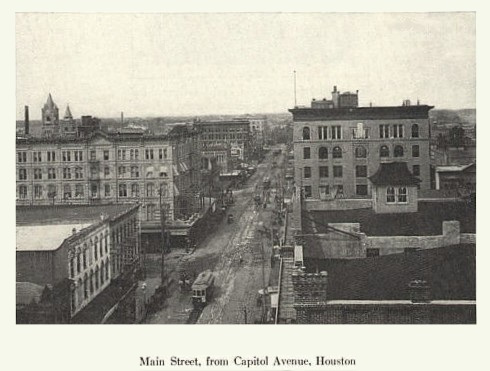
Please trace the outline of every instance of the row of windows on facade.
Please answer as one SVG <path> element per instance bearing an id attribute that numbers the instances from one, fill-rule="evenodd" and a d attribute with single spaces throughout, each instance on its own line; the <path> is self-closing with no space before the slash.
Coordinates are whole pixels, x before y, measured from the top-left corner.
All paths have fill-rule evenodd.
<path id="1" fill-rule="evenodd" d="M 209 134 L 207 135 L 202 135 L 201 138 L 203 140 L 244 140 L 248 137 L 244 134 Z"/>
<path id="2" fill-rule="evenodd" d="M 75 184 L 73 189 L 73 184 L 63 184 L 63 199 L 80 198 L 85 197 L 85 184 Z M 56 185 L 48 185 L 45 187 L 42 185 L 34 185 L 33 190 L 33 197 L 36 199 L 43 199 L 45 195 L 49 198 L 57 198 L 57 189 Z M 118 197 L 140 197 L 140 185 L 136 183 L 129 185 L 122 183 L 118 184 Z M 145 193 L 146 197 L 153 197 L 157 195 L 157 187 L 152 183 L 147 183 L 145 189 Z M 18 189 L 19 199 L 28 199 L 28 189 L 27 185 L 19 185 Z M 104 184 L 104 197 L 113 197 L 112 187 L 110 184 Z M 90 188 L 91 197 L 99 197 L 99 186 L 96 184 L 92 184 Z M 168 197 L 168 191 L 167 187 L 162 187 L 162 197 Z M 130 192 L 128 194 L 128 188 Z"/>
<path id="3" fill-rule="evenodd" d="M 44 152 L 40 151 L 32 151 L 32 162 L 36 163 L 43 162 L 43 157 L 45 158 L 45 162 L 56 162 L 57 160 L 56 151 L 48 151 Z M 82 162 L 84 159 L 83 151 L 77 150 L 73 151 L 61 151 L 61 162 Z M 124 161 L 125 160 L 139 160 L 139 149 L 118 149 L 117 156 L 118 160 Z M 17 151 L 17 163 L 27 163 L 27 151 Z M 156 149 L 145 149 L 145 160 L 151 160 L 155 159 Z M 168 152 L 166 148 L 162 149 L 158 149 L 158 159 L 168 159 Z M 89 160 L 93 161 L 97 161 L 97 152 L 93 150 L 89 152 Z M 110 160 L 110 150 L 103 150 L 103 160 Z"/>
<path id="4" fill-rule="evenodd" d="M 394 204 L 398 203 L 403 204 L 408 203 L 408 192 L 406 187 L 401 187 L 397 188 L 393 187 L 388 187 L 386 191 L 386 202 L 390 204 Z M 342 198 L 344 195 L 343 189 L 343 185 L 336 185 L 333 190 L 333 194 L 331 194 L 329 185 L 319 185 L 319 194 L 320 198 L 331 197 Z M 356 195 L 363 196 L 368 194 L 368 185 L 356 185 Z M 312 198 L 312 186 L 304 186 L 304 198 Z"/>
<path id="5" fill-rule="evenodd" d="M 100 256 L 101 260 L 104 256 L 104 255 L 108 254 L 109 248 L 107 239 L 108 237 L 106 234 L 103 238 L 101 234 L 100 241 L 98 237 L 95 237 L 93 243 L 90 240 L 90 246 L 84 245 L 81 251 L 74 257 L 70 259 L 69 266 L 70 274 L 70 278 L 74 278 L 78 274 L 85 270 L 95 262 L 96 264 Z"/>
<path id="6" fill-rule="evenodd" d="M 363 165 L 356 165 L 355 168 L 355 178 L 364 178 L 368 176 L 367 166 Z M 329 166 L 318 166 L 318 174 L 320 178 L 329 178 Z M 337 165 L 339 166 L 333 166 L 333 178 L 339 178 L 343 177 L 343 166 Z M 303 167 L 303 178 L 312 178 L 312 167 Z M 420 165 L 413 165 L 412 172 L 414 176 L 420 176 Z"/>
<path id="7" fill-rule="evenodd" d="M 367 158 L 367 152 L 366 148 L 362 146 L 359 146 L 354 149 L 354 154 L 356 158 Z M 318 150 L 318 159 L 328 159 L 329 152 L 327 147 L 320 147 Z M 404 157 L 404 147 L 400 145 L 394 146 L 393 157 Z M 332 149 L 332 158 L 338 159 L 343 157 L 343 152 L 341 148 L 337 146 Z M 388 146 L 382 145 L 379 150 L 379 157 L 390 157 L 390 151 Z M 311 159 L 311 147 L 303 147 L 303 159 Z M 420 149 L 419 145 L 412 145 L 412 157 L 420 157 Z"/>
<path id="8" fill-rule="evenodd" d="M 80 167 L 71 168 L 67 167 L 61 168 L 62 175 L 62 179 L 84 179 L 84 168 Z M 140 178 L 140 168 L 137 166 L 125 167 L 127 166 L 118 166 L 118 178 L 125 178 L 129 176 L 132 178 Z M 57 179 L 57 168 L 47 168 L 47 175 L 45 171 L 44 176 L 47 176 L 47 179 Z M 43 169 L 39 168 L 34 168 L 32 171 L 34 180 L 42 180 L 43 178 Z M 18 171 L 18 180 L 28 180 L 28 169 L 24 168 L 20 168 Z M 98 167 L 90 167 L 90 176 L 94 178 L 99 176 L 99 171 Z M 107 166 L 104 169 L 104 177 L 109 178 L 111 175 L 111 168 Z M 152 171 L 146 171 L 146 178 L 154 178 L 154 172 Z M 159 171 L 159 177 L 164 178 L 168 177 L 168 173 L 164 171 Z"/>
<path id="9" fill-rule="evenodd" d="M 379 125 L 379 138 L 404 138 L 405 136 L 404 124 L 397 124 L 391 125 L 387 124 Z M 330 139 L 333 140 L 339 140 L 343 139 L 342 130 L 342 126 L 338 125 L 332 126 L 318 126 L 318 140 L 325 140 Z M 364 128 L 361 123 L 355 128 L 351 128 L 351 139 L 370 139 L 369 128 Z M 311 130 L 309 127 L 305 126 L 302 131 L 302 140 L 311 140 Z M 411 138 L 419 138 L 419 125 L 414 123 L 411 127 Z"/>
<path id="10" fill-rule="evenodd" d="M 71 309 L 72 313 L 86 300 L 95 294 L 104 284 L 109 281 L 110 273 L 110 261 L 108 257 L 106 260 L 102 262 L 99 270 L 99 266 L 95 266 L 95 270 L 91 270 L 89 274 L 85 273 L 83 280 L 80 277 L 77 282 L 76 287 L 73 287 L 71 295 Z"/>

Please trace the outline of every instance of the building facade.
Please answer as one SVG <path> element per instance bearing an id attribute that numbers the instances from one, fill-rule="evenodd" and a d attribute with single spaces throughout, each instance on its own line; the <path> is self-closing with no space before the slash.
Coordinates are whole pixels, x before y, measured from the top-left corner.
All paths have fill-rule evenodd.
<path id="1" fill-rule="evenodd" d="M 17 205 L 40 205 L 85 204 L 142 203 L 141 218 L 144 224 L 156 229 L 155 234 L 160 230 L 160 204 L 165 212 L 165 222 L 171 224 L 177 220 L 186 220 L 199 210 L 200 162 L 196 132 L 187 126 L 177 126 L 170 129 L 168 133 L 160 135 L 106 133 L 98 131 L 86 137 L 68 138 L 36 138 L 30 137 L 18 138 L 16 143 L 17 157 L 16 175 Z"/>
<path id="2" fill-rule="evenodd" d="M 129 206 L 122 211 L 111 215 L 102 215 L 99 221 L 79 223 L 71 222 L 21 225 L 17 225 L 16 270 L 16 282 L 27 282 L 38 285 L 53 287 L 59 296 L 56 301 L 69 310 L 69 318 L 73 317 L 84 308 L 113 281 L 126 274 L 132 275 L 139 268 L 139 205 Z M 69 289 L 60 291 L 55 289 L 63 285 Z M 39 235 L 37 239 L 32 238 L 32 234 Z M 69 285 L 63 284 L 69 281 Z"/>
<path id="3" fill-rule="evenodd" d="M 251 145 L 250 122 L 247 120 L 229 120 L 227 121 L 199 121 L 195 123 L 195 125 L 200 135 L 200 142 L 204 151 L 209 147 L 211 147 L 225 143 L 230 144 L 231 156 L 243 161 L 247 161 L 251 154 Z"/>
<path id="4" fill-rule="evenodd" d="M 368 177 L 374 174 L 383 162 L 403 161 L 407 163 L 412 174 L 420 179 L 420 189 L 430 189 L 429 138 L 429 120 L 428 113 L 432 106 L 422 105 L 410 105 L 406 100 L 402 106 L 384 107 L 358 107 L 357 93 L 339 93 L 335 86 L 331 101 L 325 100 L 320 106 L 318 101 L 313 101 L 311 107 L 296 107 L 289 110 L 293 115 L 294 135 L 295 183 L 303 190 L 305 198 L 325 200 L 336 198 L 370 198 L 372 193 Z"/>

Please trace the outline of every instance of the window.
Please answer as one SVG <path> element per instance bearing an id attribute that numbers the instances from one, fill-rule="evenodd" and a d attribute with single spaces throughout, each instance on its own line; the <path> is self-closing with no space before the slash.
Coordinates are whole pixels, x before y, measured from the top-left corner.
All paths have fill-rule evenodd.
<path id="1" fill-rule="evenodd" d="M 63 179 L 71 179 L 71 168 L 63 168 Z"/>
<path id="2" fill-rule="evenodd" d="M 105 161 L 109 160 L 109 152 L 108 150 L 104 150 L 103 153 L 103 158 Z"/>
<path id="3" fill-rule="evenodd" d="M 387 124 L 383 125 L 379 125 L 379 138 L 383 138 L 385 139 L 390 138 L 390 134 L 389 125 L 385 125 Z"/>
<path id="4" fill-rule="evenodd" d="M 413 145 L 412 148 L 412 157 L 419 157 L 420 152 L 419 145 Z"/>
<path id="5" fill-rule="evenodd" d="M 27 197 L 27 186 L 23 185 L 20 185 L 19 188 L 19 198 L 22 199 L 26 199 Z"/>
<path id="6" fill-rule="evenodd" d="M 63 195 L 64 199 L 70 199 L 72 197 L 72 193 L 71 186 L 70 184 L 65 184 L 63 187 Z"/>
<path id="7" fill-rule="evenodd" d="M 91 194 L 92 198 L 97 198 L 98 196 L 98 188 L 97 184 L 93 183 L 91 185 Z"/>
<path id="8" fill-rule="evenodd" d="M 331 129 L 331 139 L 335 140 L 339 140 L 342 139 L 342 135 L 341 126 L 332 126 Z"/>
<path id="9" fill-rule="evenodd" d="M 403 157 L 404 153 L 404 150 L 402 146 L 398 145 L 396 145 L 394 149 L 394 157 Z"/>
<path id="10" fill-rule="evenodd" d="M 312 196 L 312 187 L 310 186 L 305 186 L 304 189 L 304 194 L 305 198 L 311 198 Z"/>
<path id="11" fill-rule="evenodd" d="M 380 254 L 379 248 L 367 248 L 366 251 L 366 257 L 378 257 Z"/>
<path id="12" fill-rule="evenodd" d="M 34 179 L 37 180 L 41 180 L 42 178 L 42 169 L 38 168 L 35 168 L 34 171 Z"/>
<path id="13" fill-rule="evenodd" d="M 33 162 L 41 162 L 42 158 L 41 156 L 41 152 L 37 151 L 33 152 Z"/>
<path id="14" fill-rule="evenodd" d="M 420 165 L 413 165 L 413 169 L 412 167 L 413 171 L 412 172 L 414 176 L 420 176 Z"/>
<path id="15" fill-rule="evenodd" d="M 132 166 L 131 169 L 131 177 L 134 178 L 138 178 L 139 176 L 139 168 L 136 166 Z"/>
<path id="16" fill-rule="evenodd" d="M 71 160 L 71 152 L 69 151 L 62 151 L 62 161 L 65 162 L 70 162 Z"/>
<path id="17" fill-rule="evenodd" d="M 311 152 L 310 147 L 304 147 L 303 150 L 303 158 L 306 159 L 310 159 L 311 155 Z"/>
<path id="18" fill-rule="evenodd" d="M 328 149 L 325 147 L 320 147 L 318 153 L 319 160 L 320 159 L 327 159 L 328 157 Z"/>
<path id="19" fill-rule="evenodd" d="M 339 147 L 334 147 L 332 151 L 332 156 L 334 159 L 338 158 L 342 158 L 342 149 Z"/>
<path id="20" fill-rule="evenodd" d="M 131 197 L 139 197 L 139 185 L 135 183 L 131 185 Z"/>
<path id="21" fill-rule="evenodd" d="M 110 177 L 110 168 L 106 166 L 105 168 L 104 166 L 104 177 Z"/>
<path id="22" fill-rule="evenodd" d="M 401 203 L 407 203 L 407 188 L 403 187 L 399 187 L 401 188 L 398 188 L 398 202 Z"/>
<path id="23" fill-rule="evenodd" d="M 146 196 L 148 197 L 152 197 L 154 193 L 154 185 L 152 183 L 148 183 L 150 184 L 147 184 L 146 191 Z"/>
<path id="24" fill-rule="evenodd" d="M 395 203 L 395 189 L 392 187 L 388 187 L 386 191 L 386 202 L 389 203 Z"/>
<path id="25" fill-rule="evenodd" d="M 304 167 L 304 178 L 311 178 L 311 167 Z"/>
<path id="26" fill-rule="evenodd" d="M 318 136 L 320 140 L 326 140 L 328 136 L 328 127 L 324 126 L 320 126 L 319 128 L 318 126 Z"/>
<path id="27" fill-rule="evenodd" d="M 94 242 L 94 260 L 98 260 L 98 237 L 95 237 Z"/>
<path id="28" fill-rule="evenodd" d="M 358 158 L 366 158 L 367 156 L 367 151 L 365 147 L 361 146 L 355 148 L 355 157 Z"/>
<path id="29" fill-rule="evenodd" d="M 56 198 L 57 194 L 57 189 L 56 185 L 52 184 L 48 185 L 48 192 L 47 196 L 52 199 Z"/>
<path id="30" fill-rule="evenodd" d="M 308 127 L 304 127 L 302 132 L 302 136 L 303 140 L 310 140 L 310 128 Z"/>
<path id="31" fill-rule="evenodd" d="M 164 158 L 164 156 L 163 149 L 159 149 L 159 158 L 160 160 Z"/>
<path id="32" fill-rule="evenodd" d="M 380 157 L 389 157 L 389 150 L 387 146 L 385 145 L 384 145 L 380 147 Z"/>
<path id="33" fill-rule="evenodd" d="M 16 153 L 18 154 L 18 162 L 21 163 L 26 163 L 27 161 L 27 153 L 25 152 L 20 152 Z"/>
<path id="34" fill-rule="evenodd" d="M 109 184 L 105 184 L 104 187 L 104 196 L 107 197 L 111 196 L 111 186 Z"/>
<path id="35" fill-rule="evenodd" d="M 339 178 L 343 177 L 343 167 L 341 166 L 333 166 L 333 175 L 335 178 Z"/>
<path id="36" fill-rule="evenodd" d="M 412 138 L 419 138 L 419 128 L 418 124 L 413 124 L 411 128 L 411 134 Z"/>
<path id="37" fill-rule="evenodd" d="M 119 149 L 118 152 L 118 160 L 126 160 L 126 150 L 124 149 Z"/>
<path id="38" fill-rule="evenodd" d="M 127 197 L 127 188 L 126 184 L 119 184 L 119 197 Z"/>
<path id="39" fill-rule="evenodd" d="M 338 198 L 344 198 L 344 192 L 343 185 L 337 185 L 336 188 L 336 192 L 335 197 Z"/>
<path id="40" fill-rule="evenodd" d="M 43 187 L 40 185 L 35 185 L 34 188 L 34 198 L 38 199 L 42 198 L 43 194 Z"/>
<path id="41" fill-rule="evenodd" d="M 364 196 L 368 194 L 368 186 L 366 185 L 356 185 L 356 195 Z"/>
<path id="42" fill-rule="evenodd" d="M 154 154 L 153 149 L 146 149 L 145 152 L 145 156 L 146 160 L 153 160 L 154 158 Z"/>
<path id="43" fill-rule="evenodd" d="M 118 168 L 118 172 L 119 178 L 125 177 L 126 169 L 127 168 L 123 166 L 119 166 Z"/>
<path id="44" fill-rule="evenodd" d="M 167 159 L 168 153 L 167 148 L 165 148 L 163 149 L 164 155 L 164 159 Z"/>
<path id="45" fill-rule="evenodd" d="M 56 154 L 55 156 L 56 152 L 54 151 L 47 151 L 47 161 L 50 162 L 55 162 L 56 160 Z"/>
<path id="46" fill-rule="evenodd" d="M 20 169 L 19 170 L 19 180 L 26 180 L 27 178 L 27 169 L 22 168 Z"/>
<path id="47" fill-rule="evenodd" d="M 91 150 L 90 153 L 90 159 L 91 161 L 95 161 L 96 159 L 96 152 L 95 150 Z"/>
<path id="48" fill-rule="evenodd" d="M 83 269 L 86 269 L 87 267 L 87 251 L 86 244 L 83 251 Z"/>
<path id="49" fill-rule="evenodd" d="M 48 179 L 56 179 L 56 169 L 54 168 L 48 168 Z"/>
<path id="50" fill-rule="evenodd" d="M 79 162 L 83 161 L 83 152 L 81 151 L 74 151 L 74 158 L 76 162 Z"/>
<path id="51" fill-rule="evenodd" d="M 84 186 L 82 184 L 79 184 L 75 185 L 75 196 L 76 198 L 80 198 L 84 197 Z"/>
<path id="52" fill-rule="evenodd" d="M 321 178 L 325 178 L 329 176 L 328 167 L 329 166 L 320 166 L 319 169 L 319 177 Z"/>
<path id="53" fill-rule="evenodd" d="M 393 125 L 393 137 L 396 138 L 403 138 L 404 136 L 404 134 L 403 125 L 399 124 L 395 124 L 397 125 Z"/>
<path id="54" fill-rule="evenodd" d="M 362 178 L 367 177 L 367 166 L 363 165 L 357 165 L 355 171 L 357 179 L 358 178 Z"/>
<path id="55" fill-rule="evenodd" d="M 320 199 L 324 199 L 328 197 L 330 192 L 329 191 L 329 185 L 320 185 L 319 187 L 319 191 Z"/>
<path id="56" fill-rule="evenodd" d="M 88 299 L 88 278 L 86 273 L 84 276 L 83 286 L 84 296 L 85 299 Z"/>

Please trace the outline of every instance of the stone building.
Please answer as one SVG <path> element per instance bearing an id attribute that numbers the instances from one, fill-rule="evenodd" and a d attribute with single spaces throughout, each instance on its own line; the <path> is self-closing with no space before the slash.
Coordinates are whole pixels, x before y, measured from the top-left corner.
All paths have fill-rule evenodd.
<path id="1" fill-rule="evenodd" d="M 401 106 L 379 107 L 358 107 L 358 93 L 340 93 L 335 86 L 332 95 L 332 100 L 312 101 L 311 107 L 296 107 L 289 110 L 293 115 L 294 134 L 295 184 L 303 190 L 305 198 L 324 200 L 336 198 L 370 198 L 373 192 L 367 178 L 377 171 L 381 163 L 397 161 L 407 162 L 411 174 L 420 178 L 420 189 L 430 189 L 429 142 L 429 122 L 428 113 L 432 106 L 424 105 L 412 105 L 406 100 Z"/>
<path id="2" fill-rule="evenodd" d="M 185 235 L 189 225 L 200 209 L 200 158 L 196 132 L 188 126 L 183 125 L 169 128 L 167 132 L 160 135 L 108 133 L 98 131 L 85 137 L 61 137 L 39 138 L 29 137 L 17 138 L 16 144 L 17 156 L 16 177 L 17 205 L 91 205 L 141 202 L 141 216 L 143 231 L 148 238 L 159 239 L 161 234 L 160 204 L 164 210 L 166 228 L 173 234 Z"/>
<path id="3" fill-rule="evenodd" d="M 63 210 L 43 207 L 41 211 L 29 210 L 18 214 L 16 237 L 16 280 L 20 290 L 27 285 L 49 288 L 51 300 L 21 299 L 18 305 L 18 322 L 30 322 L 45 321 L 49 323 L 60 322 L 68 322 L 83 309 L 113 282 L 125 276 L 132 276 L 139 268 L 139 205 L 119 205 L 104 209 L 106 213 L 98 216 L 88 209 L 78 208 L 76 212 L 67 207 Z M 40 310 L 48 316 L 44 319 L 38 317 L 36 313 Z M 39 221 L 39 211 L 43 213 L 43 220 Z"/>

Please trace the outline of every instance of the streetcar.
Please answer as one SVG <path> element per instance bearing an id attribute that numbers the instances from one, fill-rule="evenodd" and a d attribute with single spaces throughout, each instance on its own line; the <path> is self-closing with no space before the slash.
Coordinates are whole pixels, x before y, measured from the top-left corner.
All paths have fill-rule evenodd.
<path id="1" fill-rule="evenodd" d="M 204 307 L 209 301 L 211 299 L 214 287 L 214 276 L 211 270 L 206 270 L 200 273 L 192 285 L 192 300 L 194 307 L 198 308 L 200 307 Z"/>

